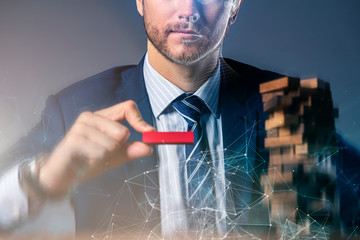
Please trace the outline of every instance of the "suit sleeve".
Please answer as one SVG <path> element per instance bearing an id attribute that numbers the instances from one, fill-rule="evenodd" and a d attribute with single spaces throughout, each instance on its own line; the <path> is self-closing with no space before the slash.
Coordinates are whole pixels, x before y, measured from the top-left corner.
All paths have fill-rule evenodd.
<path id="1" fill-rule="evenodd" d="M 19 184 L 18 173 L 19 164 L 27 159 L 38 155 L 42 153 L 50 153 L 56 145 L 62 138 L 65 132 L 64 123 L 61 109 L 55 96 L 50 96 L 46 102 L 46 106 L 41 115 L 41 120 L 28 134 L 22 138 L 15 144 L 6 151 L 0 155 L 0 161 L 2 168 L 0 176 L 0 230 L 9 230 L 23 221 L 28 218 L 28 198 L 22 190 Z"/>

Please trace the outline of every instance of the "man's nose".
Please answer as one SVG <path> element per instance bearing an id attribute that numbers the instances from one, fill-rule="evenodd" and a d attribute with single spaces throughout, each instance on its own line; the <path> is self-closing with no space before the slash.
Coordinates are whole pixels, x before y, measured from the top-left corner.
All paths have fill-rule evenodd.
<path id="1" fill-rule="evenodd" d="M 182 20 L 193 22 L 196 22 L 199 18 L 199 4 L 198 0 L 176 0 L 177 4 L 178 17 Z"/>

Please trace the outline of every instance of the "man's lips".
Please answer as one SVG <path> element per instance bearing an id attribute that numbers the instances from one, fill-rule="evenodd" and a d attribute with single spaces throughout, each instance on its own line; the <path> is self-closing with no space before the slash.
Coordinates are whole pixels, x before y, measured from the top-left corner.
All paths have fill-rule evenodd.
<path id="1" fill-rule="evenodd" d="M 196 31 L 192 30 L 174 30 L 171 32 L 180 33 L 191 34 L 195 34 L 199 35 L 200 34 Z"/>
<path id="2" fill-rule="evenodd" d="M 173 30 L 175 31 L 171 31 L 170 34 L 177 36 L 181 38 L 200 38 L 202 35 L 195 31 L 191 30 Z"/>

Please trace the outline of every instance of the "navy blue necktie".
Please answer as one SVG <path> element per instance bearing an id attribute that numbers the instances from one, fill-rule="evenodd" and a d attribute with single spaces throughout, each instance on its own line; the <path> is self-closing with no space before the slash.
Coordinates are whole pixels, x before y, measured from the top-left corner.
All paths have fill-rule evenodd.
<path id="1" fill-rule="evenodd" d="M 177 98 L 172 104 L 176 111 L 185 119 L 188 124 L 188 131 L 194 131 L 194 145 L 186 145 L 186 157 L 183 175 L 185 183 L 185 189 L 187 204 L 196 211 L 208 208 L 213 208 L 214 197 L 213 196 L 212 165 L 206 134 L 200 123 L 200 117 L 204 112 L 209 111 L 203 100 L 194 95 L 184 94 Z"/>

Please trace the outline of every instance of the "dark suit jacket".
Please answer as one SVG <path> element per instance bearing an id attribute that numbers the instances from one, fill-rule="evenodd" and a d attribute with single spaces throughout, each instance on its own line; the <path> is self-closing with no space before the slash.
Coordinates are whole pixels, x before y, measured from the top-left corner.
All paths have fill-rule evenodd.
<path id="1" fill-rule="evenodd" d="M 226 177 L 229 190 L 226 195 L 227 203 L 227 211 L 234 222 L 241 224 L 249 220 L 248 205 L 252 199 L 261 196 L 254 196 L 255 191 L 258 187 L 257 171 L 262 169 L 266 162 L 266 155 L 263 149 L 264 125 L 265 116 L 262 110 L 261 96 L 258 92 L 259 83 L 277 78 L 279 74 L 258 69 L 251 66 L 230 60 L 221 59 L 221 81 L 219 106 L 222 122 Z M 155 151 L 152 156 L 126 163 L 119 167 L 108 171 L 84 184 L 76 186 L 73 193 L 75 217 L 77 231 L 85 231 L 95 233 L 111 231 L 119 231 L 123 232 L 134 231 L 160 231 L 159 187 L 157 169 L 158 159 Z M 79 114 L 86 110 L 95 111 L 131 99 L 136 102 L 145 121 L 152 124 L 152 113 L 144 83 L 143 60 L 136 66 L 116 67 L 74 84 L 55 95 L 48 98 L 45 110 L 42 114 L 42 121 L 6 155 L 10 154 L 13 159 L 23 160 L 26 155 L 32 155 L 42 152 L 50 152 L 62 138 L 70 128 Z M 141 140 L 141 134 L 130 128 L 131 134 L 129 141 Z"/>

